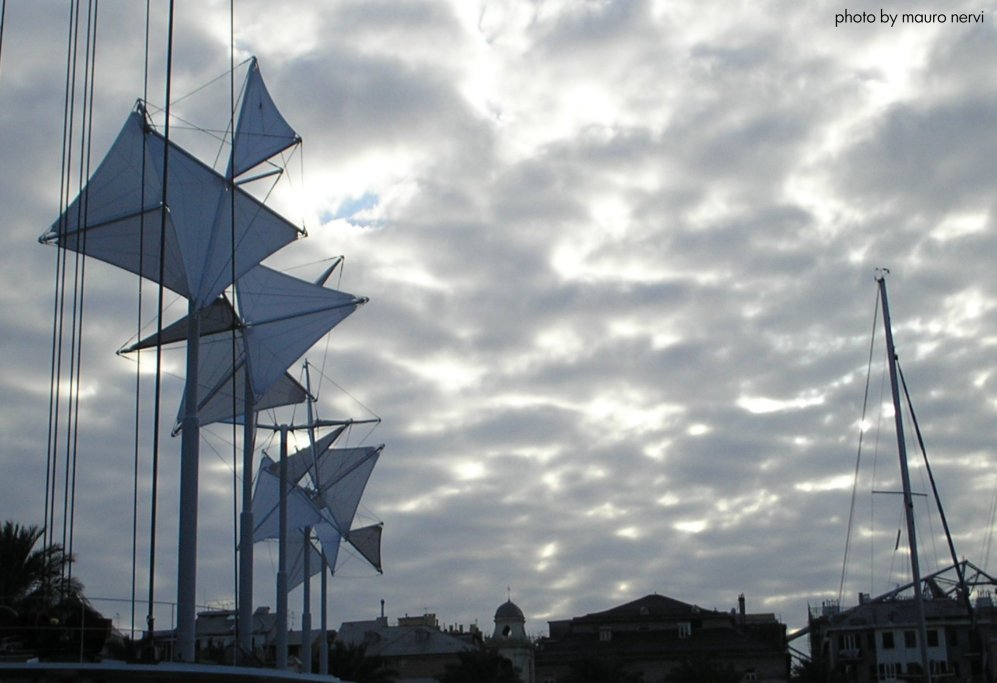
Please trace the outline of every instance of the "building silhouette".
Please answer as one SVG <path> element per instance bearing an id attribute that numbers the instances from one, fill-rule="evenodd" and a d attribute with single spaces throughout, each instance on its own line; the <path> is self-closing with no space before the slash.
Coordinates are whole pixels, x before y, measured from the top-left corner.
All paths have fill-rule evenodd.
<path id="1" fill-rule="evenodd" d="M 612 665 L 627 673 L 642 676 L 644 683 L 663 683 L 671 673 L 684 667 L 733 671 L 742 682 L 782 683 L 789 679 L 790 667 L 785 626 L 772 614 L 750 614 L 746 612 L 744 596 L 739 597 L 739 607 L 728 612 L 708 610 L 661 595 L 653 594 L 610 609 L 569 619 L 549 622 L 550 636 L 539 641 L 535 664 L 537 683 L 555 683 L 566 679 L 574 667 L 585 666 Z"/>

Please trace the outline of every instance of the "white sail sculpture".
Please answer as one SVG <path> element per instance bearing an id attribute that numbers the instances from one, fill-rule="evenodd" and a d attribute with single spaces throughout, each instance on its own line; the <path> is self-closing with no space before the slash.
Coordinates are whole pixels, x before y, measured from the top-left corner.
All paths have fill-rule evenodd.
<path id="1" fill-rule="evenodd" d="M 187 373 L 182 424 L 177 592 L 177 638 L 179 659 L 192 663 L 195 655 L 195 617 L 199 435 L 200 312 L 212 306 L 225 289 L 259 265 L 261 261 L 304 232 L 237 186 L 235 177 L 300 141 L 267 94 L 255 58 L 250 65 L 239 122 L 233 134 L 233 148 L 225 177 L 155 130 L 142 103 L 138 103 L 102 162 L 74 200 L 40 241 L 97 258 L 154 281 L 188 298 L 187 333 Z M 281 380 L 286 365 L 272 382 Z M 249 406 L 244 406 L 247 417 L 251 414 Z"/>
<path id="2" fill-rule="evenodd" d="M 248 410 L 255 412 L 268 408 L 304 401 L 308 393 L 287 374 L 287 369 L 322 337 L 365 303 L 367 299 L 284 274 L 260 264 L 238 279 L 236 286 L 239 314 L 235 316 L 225 298 L 211 307 L 210 328 L 206 330 L 202 321 L 198 380 L 200 385 L 198 412 L 200 425 L 239 418 L 246 413 L 244 381 L 248 370 L 252 403 Z M 162 343 L 185 339 L 186 322 L 180 321 L 163 331 Z M 158 336 L 153 335 L 127 348 L 125 352 L 155 346 Z M 235 330 L 235 344 L 227 333 Z M 183 415 L 186 407 L 182 403 L 179 414 Z M 229 314 L 218 312 L 228 306 Z"/>
<path id="3" fill-rule="evenodd" d="M 347 540 L 381 573 L 380 548 L 381 524 L 350 530 L 361 497 L 383 447 L 331 448 L 347 426 L 342 425 L 318 440 L 314 440 L 314 421 L 309 420 L 310 445 L 291 455 L 286 455 L 286 427 L 282 431 L 282 459 L 278 463 L 266 457 L 260 467 L 253 502 L 254 519 L 259 520 L 253 535 L 254 541 L 276 538 L 284 544 L 279 550 L 277 591 L 278 619 L 286 609 L 288 592 L 300 583 L 304 583 L 304 605 L 302 613 L 302 638 L 304 643 L 311 643 L 310 577 L 326 566 L 334 573 L 341 539 Z M 322 560 L 317 567 L 306 548 L 315 549 L 310 542 L 313 531 L 320 540 Z M 326 612 L 325 574 L 323 573 L 322 622 L 325 629 Z M 283 500 L 285 512 L 279 513 L 281 503 L 280 490 L 282 477 L 287 494 Z M 284 644 L 278 640 L 277 660 L 282 662 Z M 320 652 L 320 671 L 324 672 L 324 653 Z M 302 482 L 310 478 L 312 486 L 307 488 Z M 310 670 L 310 660 L 303 663 L 306 671 Z M 302 566 L 301 575 L 295 567 Z"/>
<path id="4" fill-rule="evenodd" d="M 244 364 L 243 344 L 240 337 L 237 344 L 237 353 L 233 356 L 231 343 L 204 345 L 204 339 L 211 335 L 220 335 L 241 329 L 243 325 L 227 298 L 223 294 L 210 306 L 199 313 L 201 337 L 198 378 L 200 404 L 198 414 L 200 425 L 229 421 L 242 422 L 247 411 L 254 412 L 305 402 L 308 391 L 287 372 L 259 396 L 254 395 L 251 404 L 247 406 L 245 381 L 246 373 L 239 371 Z M 163 329 L 161 335 L 152 335 L 121 349 L 118 353 L 125 354 L 183 341 L 187 339 L 188 320 L 184 318 Z M 219 382 L 217 375 L 223 369 L 229 369 L 225 382 Z M 181 403 L 177 427 L 174 433 L 178 431 L 185 406 Z"/>
<path id="5" fill-rule="evenodd" d="M 91 256 L 157 282 L 189 299 L 198 311 L 208 307 L 232 282 L 233 255 L 236 279 L 258 265 L 261 261 L 302 234 L 297 227 L 171 141 L 168 146 L 167 199 L 163 195 L 166 142 L 146 118 L 144 108 L 140 103 L 128 118 L 115 142 L 84 188 L 40 241 Z M 162 275 L 160 280 L 160 224 L 166 228 Z M 165 208 L 165 216 L 161 222 L 161 209 Z M 234 228 L 235 242 L 230 241 Z"/>
<path id="6" fill-rule="evenodd" d="M 250 63 L 240 110 L 239 121 L 234 137 L 232 154 L 230 156 L 228 175 L 233 178 L 241 175 L 286 149 L 300 142 L 300 138 L 279 113 L 265 86 L 255 56 Z"/>
<path id="7" fill-rule="evenodd" d="M 285 458 L 288 475 L 288 529 L 299 529 L 327 524 L 340 537 L 348 541 L 380 571 L 380 551 L 377 543 L 380 538 L 380 524 L 351 531 L 351 526 L 368 480 L 384 446 L 343 448 L 330 448 L 344 429 L 339 427 L 316 442 L 317 461 L 310 445 Z M 259 468 L 253 499 L 254 525 L 253 542 L 279 538 L 277 515 L 280 494 L 279 475 L 280 463 L 265 456 Z M 307 489 L 299 482 L 307 473 L 312 479 L 315 488 Z"/>

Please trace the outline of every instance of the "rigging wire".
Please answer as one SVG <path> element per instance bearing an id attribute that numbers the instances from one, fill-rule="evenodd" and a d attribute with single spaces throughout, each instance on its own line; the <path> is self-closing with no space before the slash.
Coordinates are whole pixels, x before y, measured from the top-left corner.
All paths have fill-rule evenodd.
<path id="1" fill-rule="evenodd" d="M 162 194 L 160 217 L 159 268 L 157 305 L 158 309 L 157 339 L 161 339 L 163 330 L 162 316 L 165 292 L 164 287 L 166 230 L 168 206 L 168 181 L 170 126 L 170 102 L 172 79 L 174 16 L 174 0 L 170 0 L 168 10 L 165 91 L 165 110 Z M 147 624 L 150 641 L 154 632 L 156 531 L 158 500 L 158 476 L 162 377 L 162 345 L 157 345 L 154 398 L 154 414 L 152 454 L 152 484 L 150 498 L 150 542 L 148 600 Z"/>
<path id="2" fill-rule="evenodd" d="M 876 330 L 878 325 L 879 305 L 879 296 L 878 291 L 874 309 L 873 332 L 870 345 L 862 412 L 860 423 L 859 438 L 853 480 L 853 487 L 847 528 L 843 562 L 838 595 L 839 605 L 842 598 L 853 526 L 860 467 L 865 426 L 865 420 L 867 412 L 872 363 L 875 345 Z"/>
<path id="3" fill-rule="evenodd" d="M 940 519 L 946 538 L 952 562 L 956 569 L 959 580 L 961 586 L 965 586 L 964 574 L 960 565 L 940 496 L 927 455 L 926 449 L 920 428 L 912 404 L 904 375 L 898 362 L 897 367 L 911 419 L 923 458 L 927 475 L 929 480 Z M 971 613 L 972 608 L 968 601 L 968 592 L 964 591 L 967 597 L 966 604 Z"/>
<path id="4" fill-rule="evenodd" d="M 55 257 L 50 375 L 45 491 L 44 500 L 44 519 L 42 537 L 43 548 L 48 546 L 54 533 L 56 472 L 58 465 L 58 429 L 61 400 L 63 315 L 65 290 L 64 286 L 66 257 L 63 249 L 56 248 Z M 75 50 L 74 44 L 76 7 L 75 3 L 69 3 L 69 9 L 64 100 L 62 143 L 60 165 L 59 216 L 59 233 L 65 230 L 65 213 L 68 202 L 69 161 L 73 111 L 72 80 Z M 48 585 L 47 580 L 42 591 L 48 597 Z"/>
<path id="5" fill-rule="evenodd" d="M 135 395 L 133 457 L 132 535 L 130 610 L 130 638 L 134 641 L 137 603 L 138 549 L 138 504 L 141 422 L 141 349 L 136 353 L 135 374 Z M 146 0 L 145 32 L 144 36 L 143 101 L 148 101 L 150 61 L 150 42 L 151 0 Z M 144 278 L 144 259 L 140 259 L 137 289 L 136 335 L 141 335 L 143 312 Z M 143 135 L 143 150 L 140 174 L 140 181 L 142 189 L 142 205 L 145 205 L 146 173 L 146 137 Z M 145 212 L 139 216 L 139 253 L 144 254 L 145 224 Z"/>
<path id="6" fill-rule="evenodd" d="M 236 443 L 238 421 L 233 418 L 231 427 L 232 439 L 231 455 L 232 459 L 232 510 L 233 558 L 233 584 L 235 599 L 235 610 L 238 615 L 240 604 L 239 574 L 239 479 L 237 474 L 238 460 L 238 449 Z M 230 113 L 228 127 L 231 137 L 231 145 L 230 158 L 235 159 L 235 113 L 236 101 L 235 96 L 234 61 L 235 55 L 234 40 L 234 0 L 229 1 L 229 40 L 230 44 L 229 81 Z M 230 205 L 230 276 L 233 292 L 233 309 L 236 302 L 237 293 L 236 278 L 236 207 L 234 187 L 234 167 L 230 163 L 233 173 L 228 174 Z M 233 373 L 236 372 L 234 364 L 236 359 L 237 331 L 234 325 L 231 331 L 231 356 L 233 360 Z M 236 378 L 233 374 L 233 388 L 231 405 L 233 416 L 237 415 L 238 399 L 236 389 Z M 240 619 L 236 619 L 235 628 L 235 644 L 240 642 Z M 233 647 L 233 664 L 237 663 L 239 647 Z M 249 375 L 247 367 L 245 382 L 249 389 Z M 244 412 L 248 413 L 250 406 L 244 401 Z M 245 415 L 244 419 L 248 421 L 250 416 Z M 244 448 L 248 449 L 249 445 L 245 443 Z"/>
<path id="7" fill-rule="evenodd" d="M 994 495 L 991 503 L 989 519 L 990 520 L 987 526 L 987 532 L 985 536 L 984 549 L 982 555 L 982 569 L 987 572 L 994 532 L 994 523 L 997 516 L 997 473 L 995 473 L 995 478 Z"/>
<path id="8" fill-rule="evenodd" d="M 0 60 L 2 60 L 2 50 L 4 30 L 5 20 L 6 0 L 0 0 Z"/>
<path id="9" fill-rule="evenodd" d="M 81 240 L 81 249 L 77 251 L 78 273 L 78 294 L 74 316 L 74 327 L 78 323 L 78 332 L 75 337 L 75 348 L 72 354 L 75 358 L 73 407 L 71 411 L 72 417 L 72 444 L 71 448 L 72 474 L 69 486 L 68 545 L 64 546 L 72 557 L 74 542 L 79 434 L 79 416 L 80 390 L 82 378 L 84 305 L 87 261 L 85 257 L 88 230 L 84 230 Z M 96 77 L 96 58 L 99 0 L 90 0 L 87 21 L 84 68 L 81 149 L 79 177 L 79 186 L 83 187 L 90 173 L 92 150 L 93 102 Z M 80 225 L 85 223 L 88 210 L 89 194 L 84 191 L 80 205 L 81 215 Z M 68 579 L 72 579 L 72 563 L 67 563 L 66 571 Z"/>
<path id="10" fill-rule="evenodd" d="M 72 421 L 71 411 L 73 390 L 72 380 L 73 376 L 73 359 L 72 351 L 75 347 L 75 325 L 71 324 L 69 334 L 69 353 L 67 375 L 68 377 L 65 416 L 68 431 Z M 79 2 L 77 2 L 76 22 L 73 28 L 74 50 L 73 56 L 72 91 L 73 121 L 75 122 L 76 88 L 76 80 L 78 65 L 79 35 Z M 64 466 L 63 488 L 61 546 L 66 547 L 66 537 L 68 482 L 70 463 L 67 456 Z M 66 288 L 68 273 L 64 270 L 62 283 L 63 291 L 63 306 L 60 313 L 63 317 L 61 324 L 65 333 L 66 317 Z M 70 153 L 65 171 L 69 180 L 72 175 L 74 143 L 72 139 L 73 128 L 71 129 L 69 145 Z M 74 281 L 78 273 L 79 254 L 77 251 L 74 256 Z M 77 289 L 72 291 L 72 310 L 75 315 Z M 65 337 L 60 339 L 60 355 L 65 355 Z M 61 417 L 56 428 L 62 430 Z M 65 568 L 61 572 L 61 577 L 65 579 Z M 69 321 L 75 322 L 74 316 L 70 316 Z M 68 269 L 68 256 L 64 267 Z M 63 378 L 60 374 L 59 380 L 61 385 Z M 67 434 L 66 442 L 70 440 Z"/>
<path id="11" fill-rule="evenodd" d="M 875 433 L 872 473 L 871 479 L 873 488 L 875 487 L 878 465 L 878 459 L 880 452 L 880 441 L 882 433 L 883 409 L 886 394 L 887 370 L 885 365 L 881 374 L 880 392 L 878 404 L 879 408 Z M 870 527 L 869 540 L 870 574 L 869 580 L 870 592 L 875 594 L 876 558 L 875 548 L 876 514 L 876 494 L 870 490 L 869 529 Z"/>

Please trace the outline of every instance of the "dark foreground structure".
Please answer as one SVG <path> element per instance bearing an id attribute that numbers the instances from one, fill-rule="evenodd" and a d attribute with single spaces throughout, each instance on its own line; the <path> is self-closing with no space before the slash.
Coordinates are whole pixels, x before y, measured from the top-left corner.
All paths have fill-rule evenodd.
<path id="1" fill-rule="evenodd" d="M 65 682 L 80 683 L 122 682 L 153 683 L 333 683 L 341 680 L 337 678 L 270 669 L 255 669 L 242 667 L 171 663 L 153 664 L 133 664 L 122 662 L 102 662 L 98 663 L 0 663 L 0 680 L 33 683 Z"/>

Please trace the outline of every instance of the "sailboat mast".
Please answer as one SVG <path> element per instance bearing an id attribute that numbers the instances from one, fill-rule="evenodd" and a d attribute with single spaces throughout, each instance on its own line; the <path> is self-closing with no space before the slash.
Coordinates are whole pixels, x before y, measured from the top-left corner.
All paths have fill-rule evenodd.
<path id="1" fill-rule="evenodd" d="M 918 621 L 919 647 L 923 672 L 927 683 L 932 681 L 927 651 L 927 633 L 925 621 L 925 611 L 923 602 L 912 496 L 903 426 L 903 416 L 901 404 L 896 358 L 885 279 L 885 273 L 877 276 L 882 306 L 895 421 L 895 425 L 901 476 L 903 501 L 906 523 L 914 592 Z"/>

